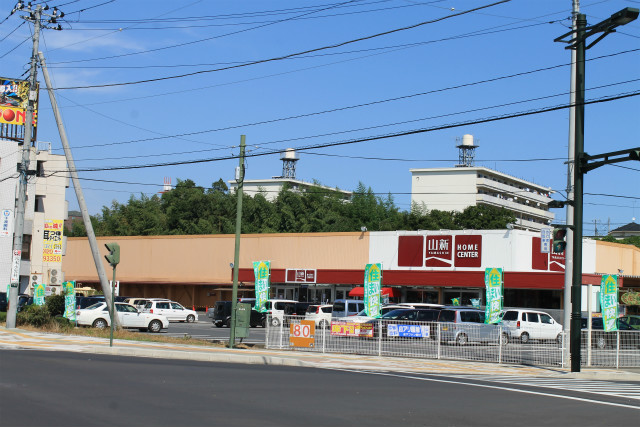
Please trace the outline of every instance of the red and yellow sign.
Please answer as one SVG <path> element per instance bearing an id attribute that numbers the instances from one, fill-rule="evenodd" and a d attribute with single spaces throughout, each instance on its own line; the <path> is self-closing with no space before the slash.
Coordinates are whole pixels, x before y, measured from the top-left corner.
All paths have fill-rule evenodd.
<path id="1" fill-rule="evenodd" d="M 29 81 L 18 80 L 0 77 L 0 123 L 22 126 L 24 126 L 26 119 L 26 112 L 28 104 L 29 90 Z M 37 109 L 37 102 L 34 108 L 33 124 L 36 125 Z M 39 90 L 36 87 L 36 92 Z"/>
<path id="2" fill-rule="evenodd" d="M 344 321 L 333 321 L 331 324 L 331 335 L 338 336 L 373 337 L 373 324 L 369 323 L 363 323 Z"/>
<path id="3" fill-rule="evenodd" d="M 63 227 L 63 220 L 45 220 L 44 224 L 43 241 L 43 262 L 53 262 L 58 263 L 62 262 L 62 249 Z"/>

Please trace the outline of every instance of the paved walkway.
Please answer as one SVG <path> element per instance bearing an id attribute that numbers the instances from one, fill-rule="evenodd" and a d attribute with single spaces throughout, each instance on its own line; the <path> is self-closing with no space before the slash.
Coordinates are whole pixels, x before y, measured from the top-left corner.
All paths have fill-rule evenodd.
<path id="1" fill-rule="evenodd" d="M 350 369 L 420 373 L 500 375 L 524 377 L 555 377 L 631 381 L 640 381 L 640 374 L 639 370 L 592 369 L 584 369 L 579 373 L 571 373 L 568 369 L 460 361 L 383 357 L 297 351 L 285 351 L 258 349 L 232 349 L 217 347 L 121 340 L 114 340 L 114 345 L 110 348 L 108 339 L 81 336 L 46 333 L 0 327 L 0 349 L 32 349 L 53 351 L 57 350 L 86 353 L 217 362 L 272 365 L 310 367 L 334 369 Z"/>

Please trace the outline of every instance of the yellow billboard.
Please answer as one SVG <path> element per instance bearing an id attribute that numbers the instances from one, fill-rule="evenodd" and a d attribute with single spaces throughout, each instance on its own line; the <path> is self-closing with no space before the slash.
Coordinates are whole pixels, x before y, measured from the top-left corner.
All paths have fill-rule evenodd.
<path id="1" fill-rule="evenodd" d="M 25 124 L 29 93 L 29 82 L 27 81 L 0 77 L 0 123 L 22 126 Z M 37 101 L 34 110 L 33 124 L 36 125 L 37 109 Z M 36 92 L 39 90 L 36 87 Z"/>

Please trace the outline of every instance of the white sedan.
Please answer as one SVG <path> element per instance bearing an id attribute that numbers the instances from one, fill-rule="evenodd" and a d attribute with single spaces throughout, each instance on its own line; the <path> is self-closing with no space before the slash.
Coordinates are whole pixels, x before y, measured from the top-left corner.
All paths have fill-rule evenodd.
<path id="1" fill-rule="evenodd" d="M 165 316 L 146 312 L 139 312 L 133 305 L 129 304 L 116 302 L 115 306 L 118 317 L 123 328 L 135 328 L 142 331 L 159 332 L 163 329 L 168 328 L 169 322 Z M 100 329 L 110 327 L 110 318 L 106 302 L 102 301 L 84 309 L 77 310 L 76 315 L 77 325 L 90 326 Z"/>

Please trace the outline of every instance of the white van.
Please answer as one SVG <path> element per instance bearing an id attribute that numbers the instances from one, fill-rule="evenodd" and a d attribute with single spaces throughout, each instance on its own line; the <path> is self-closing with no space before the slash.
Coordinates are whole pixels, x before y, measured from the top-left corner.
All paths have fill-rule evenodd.
<path id="1" fill-rule="evenodd" d="M 265 308 L 270 316 L 269 319 L 271 326 L 277 327 L 281 325 L 285 324 L 285 315 L 292 315 L 296 313 L 296 304 L 299 302 L 294 300 L 278 299 L 269 299 L 265 304 Z"/>
<path id="2" fill-rule="evenodd" d="M 547 313 L 539 311 L 526 309 L 505 309 L 501 323 L 509 332 L 509 339 L 518 339 L 523 344 L 527 343 L 531 340 L 557 340 L 560 344 L 562 341 L 562 325 L 558 323 Z"/>
<path id="3" fill-rule="evenodd" d="M 359 300 L 339 299 L 334 302 L 332 312 L 332 318 L 339 318 L 351 316 L 355 316 L 365 308 L 363 300 Z"/>

